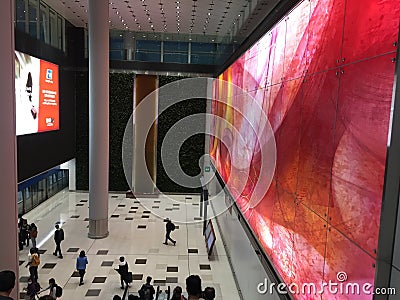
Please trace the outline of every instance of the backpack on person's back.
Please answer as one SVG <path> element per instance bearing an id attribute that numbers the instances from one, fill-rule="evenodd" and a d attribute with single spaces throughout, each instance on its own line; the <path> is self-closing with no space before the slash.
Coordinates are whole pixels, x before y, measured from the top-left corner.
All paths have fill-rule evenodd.
<path id="1" fill-rule="evenodd" d="M 146 284 L 145 283 L 139 291 L 140 300 L 151 300 L 153 299 L 154 289 L 151 285 Z"/>
<path id="2" fill-rule="evenodd" d="M 31 266 L 36 267 L 38 267 L 40 264 L 40 259 L 38 254 L 37 253 L 33 253 L 35 254 L 32 254 L 31 262 Z"/>
<path id="3" fill-rule="evenodd" d="M 61 297 L 63 292 L 62 286 L 61 288 L 59 285 L 58 286 L 57 284 L 55 288 L 56 290 L 56 297 Z"/>

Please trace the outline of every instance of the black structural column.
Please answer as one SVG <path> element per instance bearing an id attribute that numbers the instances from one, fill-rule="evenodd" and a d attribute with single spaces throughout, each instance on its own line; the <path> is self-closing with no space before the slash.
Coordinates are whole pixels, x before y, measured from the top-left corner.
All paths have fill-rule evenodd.
<path id="1" fill-rule="evenodd" d="M 395 71 L 395 76 L 393 94 L 393 108 L 391 122 L 391 132 L 388 138 L 388 147 L 386 163 L 385 183 L 382 206 L 379 238 L 377 258 L 377 268 L 375 274 L 375 287 L 381 288 L 390 287 L 392 264 L 393 259 L 397 219 L 400 191 L 400 112 L 400 47 L 397 45 L 397 59 Z M 375 300 L 381 300 L 388 299 L 388 295 L 374 295 Z M 400 31 L 399 36 L 400 39 Z"/>
<path id="2" fill-rule="evenodd" d="M 89 0 L 89 232 L 88 236 L 91 238 L 103 238 L 108 236 L 108 181 L 109 159 L 109 5 L 108 0 Z"/>
<path id="3" fill-rule="evenodd" d="M 0 17 L 0 34 L 1 38 L 0 55 L 1 66 L 0 71 L 0 93 L 1 97 L 0 124 L 0 138 L 1 142 L 0 151 L 0 163 L 2 175 L 0 181 L 0 189 L 1 193 L 0 204 L 0 218 L 1 222 L 0 231 L 0 235 L 4 241 L 0 248 L 0 270 L 13 270 L 16 274 L 17 282 L 12 294 L 13 299 L 18 299 L 18 269 L 17 224 L 17 186 L 16 163 L 16 142 L 15 89 L 14 34 L 14 0 L 4 0 L 1 2 Z"/>

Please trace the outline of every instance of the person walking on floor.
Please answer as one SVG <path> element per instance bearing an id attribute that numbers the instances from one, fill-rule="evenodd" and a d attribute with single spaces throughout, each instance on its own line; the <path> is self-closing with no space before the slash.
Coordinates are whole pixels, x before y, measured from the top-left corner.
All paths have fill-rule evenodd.
<path id="1" fill-rule="evenodd" d="M 56 244 L 56 248 L 54 253 L 52 254 L 56 256 L 57 256 L 57 253 L 59 253 L 58 257 L 60 258 L 64 258 L 63 257 L 61 250 L 61 243 L 64 239 L 64 232 L 62 228 L 57 224 L 55 226 L 56 229 L 54 235 L 54 239 Z"/>
<path id="2" fill-rule="evenodd" d="M 30 277 L 35 281 L 37 282 L 38 278 L 38 267 L 40 263 L 40 260 L 38 252 L 35 250 L 38 248 L 31 248 L 28 262 L 26 265 L 27 268 L 29 266 Z"/>
<path id="3" fill-rule="evenodd" d="M 128 268 L 128 264 L 123 256 L 122 255 L 119 259 L 119 265 L 118 269 L 115 269 L 120 275 L 121 289 L 124 289 L 124 282 L 127 286 L 129 282 L 127 281 L 129 274 Z"/>
<path id="4" fill-rule="evenodd" d="M 86 266 L 88 263 L 88 261 L 84 250 L 82 250 L 77 258 L 76 265 L 76 269 L 78 270 L 80 277 L 80 281 L 79 286 L 83 285 L 83 278 L 85 274 Z"/>
<path id="5" fill-rule="evenodd" d="M 176 241 L 171 238 L 170 236 L 171 232 L 175 230 L 176 226 L 174 225 L 170 219 L 167 219 L 166 228 L 166 235 L 164 244 L 167 245 L 168 245 L 168 240 L 169 240 L 173 243 L 174 247 L 176 245 Z"/>
<path id="6" fill-rule="evenodd" d="M 38 234 L 38 230 L 36 225 L 33 222 L 30 226 L 30 236 L 32 243 L 33 248 L 36 248 L 36 239 Z"/>

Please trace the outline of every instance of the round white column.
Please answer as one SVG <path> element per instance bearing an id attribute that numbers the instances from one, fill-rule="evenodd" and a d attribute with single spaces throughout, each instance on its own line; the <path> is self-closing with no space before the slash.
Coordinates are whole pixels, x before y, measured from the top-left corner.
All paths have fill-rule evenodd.
<path id="1" fill-rule="evenodd" d="M 91 238 L 103 238 L 108 236 L 108 181 L 109 159 L 109 5 L 108 0 L 89 0 L 89 109 L 89 232 L 88 236 Z"/>

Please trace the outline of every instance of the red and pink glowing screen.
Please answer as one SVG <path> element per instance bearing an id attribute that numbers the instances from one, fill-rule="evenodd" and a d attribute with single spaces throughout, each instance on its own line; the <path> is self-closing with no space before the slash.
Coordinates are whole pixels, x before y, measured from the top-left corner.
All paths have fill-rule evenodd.
<path id="1" fill-rule="evenodd" d="M 226 138 L 211 137 L 210 152 L 213 162 L 251 227 L 277 271 L 285 283 L 295 283 L 299 286 L 305 283 L 339 282 L 336 275 L 346 273 L 347 282 L 374 284 L 374 280 L 389 124 L 394 76 L 397 34 L 399 29 L 400 7 L 398 1 L 386 0 L 309 0 L 301 2 L 255 44 L 217 78 L 214 84 L 212 110 L 215 116 L 210 123 L 214 135 Z M 256 120 L 261 116 L 248 101 L 240 101 L 232 95 L 233 86 L 237 86 L 247 92 L 268 117 L 276 143 L 276 164 L 271 184 L 267 181 L 265 193 L 256 205 L 249 205 L 257 182 L 263 182 L 259 152 L 263 142 L 254 126 L 246 126 L 246 119 Z M 322 295 L 294 295 L 295 299 L 372 299 L 372 295 L 342 295 L 326 292 Z M 249 172 L 234 169 L 245 164 Z M 235 139 L 232 130 L 236 130 L 243 138 Z M 222 80 L 233 85 L 221 85 Z M 236 189 L 240 182 L 245 187 Z"/>

